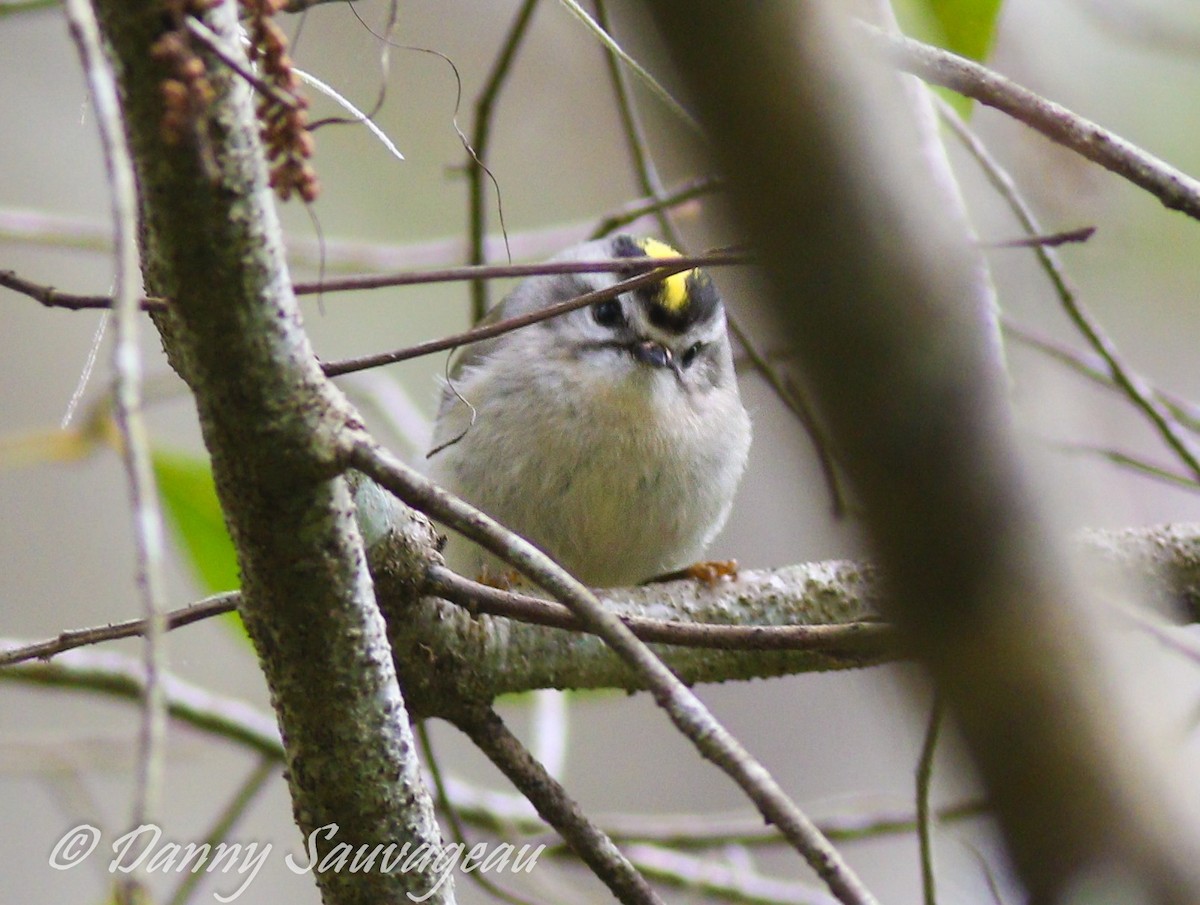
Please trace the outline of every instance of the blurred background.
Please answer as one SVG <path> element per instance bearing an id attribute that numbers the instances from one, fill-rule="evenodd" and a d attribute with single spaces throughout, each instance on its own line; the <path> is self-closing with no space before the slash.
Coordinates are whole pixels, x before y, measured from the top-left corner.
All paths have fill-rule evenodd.
<path id="1" fill-rule="evenodd" d="M 398 162 L 361 126 L 334 126 L 318 131 L 316 163 L 324 193 L 310 212 L 294 202 L 283 209 L 297 280 L 317 277 L 323 237 L 326 272 L 411 268 L 464 262 L 468 203 L 460 127 L 470 135 L 474 103 L 519 4 L 510 0 L 402 4 L 386 68 L 376 36 L 387 24 L 387 3 L 363 0 L 285 18 L 298 64 L 368 110 L 386 85 L 376 120 L 407 158 Z M 1131 366 L 1164 389 L 1199 399 L 1200 226 L 992 110 L 975 111 L 972 124 L 1028 195 L 1048 231 L 1097 226 L 1090 241 L 1061 250 L 1080 299 L 1102 322 Z M 101 853 L 128 821 L 137 712 L 125 702 L 8 682 L 0 687 L 0 902 L 103 901 L 109 880 Z M 100 294 L 110 289 L 109 200 L 93 117 L 60 9 L 0 16 L 0 269 L 69 291 Z M 600 45 L 560 3 L 543 2 L 500 97 L 488 156 L 515 260 L 540 259 L 583 237 L 605 216 L 639 194 Z M 1188 173 L 1200 173 L 1200 7 L 1186 0 L 1008 0 L 989 64 L 1027 86 L 1100 123 Z M 698 689 L 701 696 L 810 814 L 818 818 L 912 808 L 913 773 L 926 719 L 919 676 L 903 666 Z M 0 636 L 32 640 L 138 615 L 124 475 L 114 452 L 101 450 L 83 460 L 0 467 Z M 1181 472 L 1129 405 L 1043 355 L 1011 342 L 1012 394 L 1034 477 L 1063 529 L 1128 527 L 1200 519 L 1200 499 L 1193 491 L 1113 465 L 1093 450 L 1115 450 Z M 733 785 L 696 757 L 644 695 L 571 695 L 563 780 L 591 814 L 751 814 Z M 852 520 L 835 518 L 811 442 L 758 376 L 747 371 L 741 385 L 756 426 L 750 468 L 728 526 L 710 553 L 752 568 L 863 555 Z M 28 298 L 0 289 L 0 438 L 55 430 L 65 416 L 100 322 L 98 313 L 46 310 Z M 469 287 L 451 284 L 305 298 L 303 308 L 313 344 L 324 361 L 395 348 L 467 327 Z M 198 841 L 256 762 L 252 753 L 173 724 L 162 814 L 166 839 Z M 169 635 L 169 668 L 184 678 L 268 712 L 267 692 L 247 643 L 215 619 Z M 431 417 L 445 357 L 435 355 L 346 383 L 380 434 L 406 453 L 420 416 Z M 284 784 L 276 775 L 230 837 L 273 843 L 276 851 L 242 901 L 319 901 L 312 879 L 286 870 L 281 853 L 300 848 Z M 946 823 L 937 834 L 938 876 L 945 901 L 990 901 L 989 871 L 1011 897 L 1004 862 L 985 819 Z M 1029 249 L 988 252 L 1003 311 L 1013 322 L 1065 346 L 1082 349 Z M 1124 657 L 1141 701 L 1165 715 L 1181 752 L 1191 743 L 1197 671 L 1133 637 Z M 921 899 L 915 836 L 904 834 L 847 843 L 843 849 L 868 886 L 888 903 Z M 193 408 L 167 367 L 148 321 L 141 337 L 155 398 L 149 419 L 157 448 L 202 454 Z M 636 91 L 655 161 L 667 186 L 706 173 L 695 134 L 639 86 Z M 1000 243 L 1021 234 L 974 165 L 947 140 L 981 240 Z M 449 727 L 434 725 L 433 744 L 447 773 L 481 787 L 509 791 L 505 781 Z M 607 901 L 607 893 L 589 874 L 555 865 L 525 887 L 543 902 Z M 652 31 L 636 3 L 609 3 L 622 45 L 672 84 Z M 692 251 L 736 241 L 709 198 L 680 208 L 675 219 Z M 65 873 L 47 867 L 50 850 L 69 828 L 86 821 L 105 830 L 105 843 L 89 863 Z M 939 756 L 934 801 L 945 805 L 971 798 L 973 786 L 950 734 Z M 754 331 L 753 281 L 726 269 L 714 274 L 735 314 Z M 793 853 L 755 851 L 753 865 L 785 881 L 814 881 Z M 185 558 L 174 556 L 169 577 L 173 607 L 202 596 Z M 110 381 L 106 343 L 75 418 L 82 419 Z M 529 703 L 514 699 L 503 712 L 528 737 Z M 459 901 L 491 902 L 489 895 L 460 876 Z M 218 877 L 201 885 L 196 902 L 237 885 Z M 489 186 L 489 227 L 498 240 L 497 194 Z M 155 881 L 164 902 L 179 878 Z M 337 113 L 328 100 L 315 100 L 317 116 Z M 742 865 L 747 853 L 731 850 L 720 857 Z M 134 643 L 109 646 L 135 655 Z"/>

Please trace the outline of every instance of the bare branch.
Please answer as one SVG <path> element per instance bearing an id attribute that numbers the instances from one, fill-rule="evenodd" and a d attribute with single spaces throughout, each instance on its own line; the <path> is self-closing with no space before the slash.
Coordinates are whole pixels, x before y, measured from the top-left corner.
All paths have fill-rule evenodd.
<path id="1" fill-rule="evenodd" d="M 526 34 L 538 0 L 524 0 L 515 16 L 491 70 L 476 100 L 473 137 L 467 148 L 471 160 L 466 164 L 469 189 L 469 263 L 482 266 L 487 260 L 485 247 L 487 216 L 486 206 L 485 177 L 491 175 L 486 166 L 493 117 L 497 101 Z M 471 323 L 475 324 L 482 319 L 489 307 L 487 284 L 477 277 L 471 284 Z"/>
<path id="2" fill-rule="evenodd" d="M 1096 233 L 1096 226 L 1085 226 L 1080 228 L 1047 234 L 1029 235 L 1021 238 L 981 243 L 984 248 L 1026 248 L 1039 246 L 1044 247 L 1057 247 L 1063 245 L 1087 242 Z"/>
<path id="3" fill-rule="evenodd" d="M 556 829 L 576 854 L 587 864 L 618 900 L 629 905 L 657 905 L 662 901 L 647 882 L 599 827 L 592 822 L 565 790 L 526 749 L 490 706 L 465 707 L 448 717 L 530 801 L 544 820 Z"/>
<path id="4" fill-rule="evenodd" d="M 123 638 L 143 636 L 146 630 L 146 619 L 133 619 L 90 628 L 64 630 L 55 638 L 10 649 L 0 652 L 0 668 L 35 659 L 47 660 L 69 650 Z M 213 596 L 179 609 L 163 614 L 164 629 L 171 630 L 235 610 L 240 599 L 240 592 L 230 592 Z"/>
<path id="5" fill-rule="evenodd" d="M 792 625 L 714 624 L 621 615 L 621 619 L 639 639 L 645 642 L 685 647 L 748 651 L 752 650 L 807 651 L 824 654 L 834 660 L 845 658 L 846 665 L 862 666 L 896 656 L 897 644 L 890 627 L 878 622 L 860 621 L 837 624 L 796 624 Z M 464 578 L 444 567 L 435 565 L 429 569 L 427 591 L 473 611 L 511 618 L 527 623 L 575 631 L 588 631 L 568 607 L 544 599 L 497 589 Z M 602 599 L 610 594 L 600 590 Z"/>
<path id="6" fill-rule="evenodd" d="M 440 488 L 377 447 L 360 441 L 348 451 L 349 464 L 414 508 L 452 527 L 505 561 L 568 606 L 585 627 L 599 635 L 639 675 L 676 727 L 709 759 L 733 779 L 769 821 L 777 825 L 839 899 L 847 905 L 875 901 L 841 857 L 767 772 L 713 716 L 692 692 L 613 614 L 605 609 L 592 593 L 533 545 L 511 533 L 490 518 Z"/>
<path id="7" fill-rule="evenodd" d="M 621 273 L 656 267 L 659 278 L 693 267 L 733 266 L 750 263 L 750 255 L 741 252 L 715 251 L 706 254 L 681 256 L 666 263 L 660 257 L 626 257 L 619 260 L 595 261 L 553 261 L 529 264 L 475 265 L 393 273 L 369 273 L 330 278 L 317 282 L 303 281 L 293 284 L 293 292 L 299 296 L 332 292 L 353 291 L 448 282 L 580 273 L 608 272 Z M 75 310 L 112 308 L 113 296 L 68 293 L 21 277 L 12 271 L 0 270 L 0 285 L 35 299 L 46 306 Z M 169 300 L 160 298 L 143 298 L 140 303 L 145 311 L 168 311 Z"/>
<path id="8" fill-rule="evenodd" d="M 265 787 L 267 782 L 279 770 L 279 759 L 264 755 L 241 784 L 204 837 L 202 845 L 216 846 L 225 840 L 234 827 Z M 181 880 L 166 905 L 185 905 L 204 875 L 199 870 L 192 870 Z"/>
<path id="9" fill-rule="evenodd" d="M 281 88 L 260 77 L 248 66 L 240 62 L 224 45 L 220 38 L 194 16 L 186 15 L 182 18 L 184 26 L 190 34 L 216 56 L 225 65 L 235 72 L 258 92 L 274 101 L 279 106 L 292 109 L 301 109 L 304 105 L 300 99 Z"/>
<path id="10" fill-rule="evenodd" d="M 935 84 L 948 88 L 1012 116 L 1049 138 L 1153 194 L 1166 207 L 1200 220 L 1200 182 L 1119 136 L 975 62 L 910 38 L 891 35 L 860 22 L 857 31 L 897 66 Z"/>
<path id="11" fill-rule="evenodd" d="M 195 124 L 207 141 L 162 132 L 161 69 L 150 52 L 161 31 L 161 18 L 123 0 L 95 0 L 106 42 L 114 57 L 137 174 L 148 291 L 171 298 L 170 310 L 155 317 L 169 361 L 192 389 L 220 500 L 237 549 L 244 590 L 239 607 L 262 667 L 286 744 L 288 784 L 299 829 L 306 837 L 333 823 L 350 840 L 383 839 L 440 850 L 441 838 L 414 752 L 416 748 L 373 590 L 347 484 L 340 474 L 331 437 L 361 422 L 342 395 L 324 378 L 305 334 L 284 261 L 282 241 L 248 85 L 229 72 L 211 79 L 214 126 L 206 119 Z M 314 878 L 325 899 L 349 905 L 433 892 L 432 902 L 453 896 L 445 878 L 426 868 L 393 873 L 316 871 Z M 231 52 L 241 56 L 235 5 L 225 3 L 209 8 L 204 19 Z M 336 844 L 327 835 L 315 840 L 322 856 Z"/>
<path id="12" fill-rule="evenodd" d="M 1144 415 L 1163 440 L 1195 477 L 1200 480 L 1200 451 L 1175 418 L 1171 410 L 1156 397 L 1153 387 L 1125 363 L 1115 344 L 1105 333 L 1099 323 L 1082 304 L 1070 282 L 1056 250 L 1043 244 L 1033 247 L 1037 258 L 1050 279 L 1068 317 L 1103 362 L 1113 382 Z M 948 104 L 943 101 L 939 108 L 943 119 L 980 165 L 991 183 L 1029 234 L 1038 236 L 1042 230 L 1032 209 L 1022 196 L 1011 177 Z"/>
<path id="13" fill-rule="evenodd" d="M 1124 395 L 1123 390 L 1116 385 L 1103 359 L 1098 355 L 1077 351 L 1017 323 L 1008 318 L 1004 318 L 1002 324 L 1006 337 L 1038 351 L 1059 362 L 1091 381 L 1107 389 Z M 1156 386 L 1151 386 L 1154 396 L 1166 405 L 1181 425 L 1193 433 L 1200 432 L 1200 406 Z"/>
<path id="14" fill-rule="evenodd" d="M 607 235 L 648 215 L 657 214 L 719 190 L 722 182 L 717 177 L 707 176 L 689 180 L 670 190 L 663 189 L 661 194 L 648 194 L 625 205 L 617 211 L 606 216 L 587 234 L 589 239 L 597 239 Z"/>
<path id="15" fill-rule="evenodd" d="M 638 869 L 661 883 L 683 890 L 697 893 L 728 903 L 744 903 L 748 905 L 827 905 L 837 900 L 821 890 L 800 882 L 767 877 L 750 865 L 734 866 L 715 859 L 711 852 L 699 857 L 657 845 L 639 844 L 628 848 L 629 858 Z"/>
<path id="16" fill-rule="evenodd" d="M 926 732 L 916 771 L 916 826 L 918 837 L 924 905 L 937 905 L 935 869 L 933 851 L 933 820 L 930 800 L 938 740 L 945 714 L 940 700 L 936 692 L 931 703 Z"/>
<path id="17" fill-rule="evenodd" d="M 201 730 L 230 740 L 276 759 L 283 759 L 283 749 L 275 719 L 238 700 L 219 695 L 169 674 L 164 674 L 162 683 L 168 714 Z M 0 680 L 90 691 L 126 699 L 135 702 L 141 699 L 145 686 L 145 668 L 139 661 L 131 657 L 107 651 L 69 651 L 46 663 L 21 663 L 0 669 Z M 0 638 L 0 650 L 9 650 L 19 647 L 21 642 Z"/>
<path id="18" fill-rule="evenodd" d="M 879 591 L 874 569 L 850 562 L 824 562 L 767 570 L 741 570 L 736 580 L 709 586 L 691 580 L 599 591 L 603 605 L 621 618 L 641 640 L 695 651 L 683 658 L 666 649 L 660 651 L 673 670 L 694 682 L 783 675 L 823 669 L 864 667 L 900 656 L 890 625 L 868 620 L 877 612 Z M 1083 552 L 1116 562 L 1122 571 L 1145 581 L 1162 599 L 1200 619 L 1200 526 L 1177 525 L 1148 528 L 1112 535 L 1094 532 L 1083 546 Z M 543 687 L 547 676 L 560 676 L 568 687 L 617 687 L 632 690 L 642 686 L 594 664 L 602 650 L 577 642 L 562 648 L 548 643 L 544 634 L 516 629 L 501 633 L 489 623 L 486 643 L 509 651 L 530 650 L 530 657 L 505 656 L 504 661 L 537 659 L 533 673 L 506 667 L 506 683 L 492 688 L 492 695 Z M 576 632 L 583 630 L 576 618 L 558 603 L 479 585 L 432 564 L 422 591 L 456 603 L 472 614 L 484 613 L 524 623 Z M 119 623 L 61 632 L 57 637 L 0 650 L 0 668 L 35 659 L 48 659 L 75 648 L 142 634 L 145 620 L 133 619 Z M 236 609 L 240 592 L 220 594 L 164 614 L 170 630 Z M 407 646 L 454 645 L 482 636 L 479 622 L 435 619 L 436 634 L 417 633 Z M 393 557 L 391 548 L 382 543 L 371 547 L 372 571 L 385 596 L 391 583 L 387 562 Z M 807 654 L 776 662 L 735 653 L 755 650 Z M 494 660 L 482 649 L 473 648 L 469 657 L 481 673 L 488 673 Z M 754 620 L 728 624 L 713 621 L 733 612 Z M 480 680 L 475 690 L 482 694 L 494 677 Z M 1116 555 L 1122 545 L 1133 548 L 1128 555 Z M 723 656 L 702 655 L 707 650 Z"/>
<path id="19" fill-rule="evenodd" d="M 298 282 L 293 289 L 299 295 L 449 282 L 548 275 L 603 272 L 623 274 L 654 268 L 659 279 L 681 270 L 699 267 L 744 265 L 751 261 L 751 256 L 743 252 L 718 250 L 698 255 L 682 255 L 677 258 L 664 259 L 660 257 L 623 257 L 618 260 L 590 261 L 551 261 L 527 264 L 473 265 L 412 272 L 355 275 L 339 278 L 328 278 L 320 282 Z"/>
<path id="20" fill-rule="evenodd" d="M 67 0 L 65 7 L 71 33 L 78 48 L 97 119 L 111 194 L 115 256 L 113 323 L 113 415 L 122 440 L 119 447 L 126 475 L 133 526 L 137 585 L 145 622 L 144 661 L 146 676 L 139 740 L 138 770 L 130 826 L 137 827 L 157 820 L 165 753 L 165 700 L 159 679 L 165 665 L 163 614 L 165 597 L 162 563 L 165 541 L 162 515 L 159 509 L 149 451 L 149 440 L 142 413 L 142 365 L 138 342 L 139 283 L 138 208 L 132 159 L 126 139 L 115 77 L 105 53 L 95 12 L 89 0 Z"/>
<path id="21" fill-rule="evenodd" d="M 422 343 L 403 349 L 325 364 L 322 369 L 328 377 L 404 361 L 498 336 L 543 320 L 558 316 L 661 280 L 665 277 L 698 265 L 691 262 L 701 259 L 682 256 L 664 264 L 662 258 L 652 259 L 652 270 L 614 284 L 532 312 L 474 328 L 452 336 Z M 724 259 L 714 256 L 704 256 L 711 263 L 715 257 L 718 263 L 741 263 L 740 255 Z M 625 263 L 623 269 L 629 268 L 629 264 Z M 623 263 L 635 259 L 623 259 Z"/>
<path id="22" fill-rule="evenodd" d="M 749 816 L 728 816 L 707 814 L 657 817 L 606 815 L 599 820 L 617 841 L 646 842 L 678 848 L 708 848 L 731 844 L 745 846 L 778 845 L 782 840 L 778 831 Z M 896 834 L 908 834 L 918 831 L 919 817 L 912 809 L 900 810 L 867 810 L 822 818 L 817 822 L 821 829 L 831 840 L 856 841 Z M 938 809 L 935 814 L 937 821 L 957 821 L 985 815 L 988 809 L 985 801 L 970 800 Z"/>
<path id="23" fill-rule="evenodd" d="M 0 270 L 0 285 L 30 297 L 47 307 L 74 310 L 97 309 L 109 309 L 113 307 L 113 297 L 109 295 L 84 295 L 62 292 L 52 287 L 35 283 L 21 277 L 11 270 Z M 162 300 L 141 299 L 140 303 L 142 310 L 165 310 L 167 304 Z"/>

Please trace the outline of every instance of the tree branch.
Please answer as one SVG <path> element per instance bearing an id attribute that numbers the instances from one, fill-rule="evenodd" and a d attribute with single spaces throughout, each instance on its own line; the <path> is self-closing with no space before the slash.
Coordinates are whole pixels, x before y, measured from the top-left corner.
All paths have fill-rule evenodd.
<path id="1" fill-rule="evenodd" d="M 146 676 L 139 740 L 138 766 L 131 824 L 133 828 L 157 820 L 165 755 L 165 700 L 159 683 L 165 662 L 162 615 L 165 597 L 162 570 L 164 528 L 150 459 L 149 440 L 142 412 L 142 365 L 138 342 L 138 287 L 137 202 L 133 165 L 123 125 L 115 77 L 103 48 L 96 15 L 88 0 L 67 0 L 66 9 L 70 30 L 81 57 L 98 124 L 112 200 L 115 259 L 113 319 L 113 414 L 120 436 L 119 448 L 124 467 L 132 516 L 136 569 L 135 576 L 145 622 L 143 654 Z"/>
<path id="2" fill-rule="evenodd" d="M 282 244 L 248 85 L 211 56 L 203 55 L 214 98 L 173 144 L 163 135 L 161 82 L 170 72 L 152 53 L 165 28 L 159 3 L 97 0 L 102 31 L 116 58 L 126 124 L 139 180 L 147 290 L 172 300 L 168 313 L 155 316 L 169 360 L 195 394 L 203 438 L 211 455 L 217 490 L 237 551 L 243 586 L 240 612 L 260 658 L 286 744 L 288 780 L 297 823 L 305 836 L 328 824 L 338 824 L 341 839 L 357 843 L 384 840 L 440 848 L 440 836 L 414 754 L 415 746 L 352 514 L 353 506 L 330 437 L 359 423 L 356 414 L 322 374 L 306 338 L 284 264 Z M 431 869 L 402 872 L 316 872 L 324 900 L 344 905 L 392 900 L 437 889 L 432 901 L 448 901 L 452 889 Z M 207 12 L 208 25 L 240 59 L 235 5 L 223 3 Z M 317 848 L 323 854 L 335 843 L 323 837 Z"/>
<path id="3" fill-rule="evenodd" d="M 491 760 L 534 806 L 541 817 L 558 831 L 574 852 L 587 864 L 618 900 L 629 905 L 656 905 L 662 901 L 646 881 L 601 829 L 591 822 L 566 791 L 526 749 L 490 706 L 482 705 L 463 708 L 448 718 Z"/>
<path id="4" fill-rule="evenodd" d="M 666 276 L 697 266 L 693 261 L 702 260 L 711 263 L 740 263 L 743 259 L 739 256 L 720 256 L 710 255 L 703 258 L 682 257 L 669 259 L 669 263 L 664 264 L 662 259 L 652 259 L 653 269 L 639 275 L 620 280 L 612 285 L 525 314 L 478 326 L 452 336 L 417 344 L 404 349 L 326 364 L 322 367 L 327 376 L 334 376 L 407 360 L 491 338 L 595 303 L 662 280 Z M 615 265 L 607 264 L 598 268 L 586 264 L 582 269 L 618 269 L 621 261 Z"/>
<path id="5" fill-rule="evenodd" d="M 139 618 L 88 628 L 65 630 L 54 638 L 26 644 L 0 652 L 0 668 L 35 659 L 46 660 L 73 649 L 125 638 L 144 636 L 147 628 L 146 618 Z M 226 592 L 164 614 L 165 630 L 171 630 L 236 610 L 241 597 L 240 592 Z"/>
<path id="6" fill-rule="evenodd" d="M 275 719 L 240 701 L 213 693 L 169 674 L 164 675 L 162 684 L 168 714 L 201 730 L 232 741 L 273 758 L 283 759 L 283 748 Z M 58 656 L 50 663 L 23 662 L 0 669 L 0 680 L 90 691 L 134 701 L 140 700 L 145 687 L 145 670 L 143 664 L 131 657 L 107 651 L 69 651 Z M 20 646 L 20 642 L 0 638 L 0 650 L 10 650 Z"/>
<path id="7" fill-rule="evenodd" d="M 611 589 L 597 591 L 606 608 L 616 612 L 635 635 L 644 642 L 696 648 L 749 651 L 806 651 L 824 654 L 834 661 L 844 657 L 847 665 L 868 666 L 872 660 L 896 655 L 895 641 L 888 626 L 868 620 L 826 624 L 730 624 L 624 615 L 630 609 L 637 611 L 656 602 L 661 610 L 675 609 L 695 618 L 700 615 L 670 598 L 696 596 L 703 601 L 709 614 L 736 612 L 739 604 L 754 606 L 760 618 L 766 608 L 775 620 L 789 619 L 808 620 L 813 614 L 805 604 L 817 596 L 807 586 L 799 599 L 782 596 L 770 602 L 747 587 L 755 583 L 761 591 L 763 573 L 749 573 L 746 584 L 728 582 L 729 587 L 709 586 L 686 579 L 676 592 L 659 592 L 660 584 L 626 590 L 624 600 L 614 600 Z M 433 565 L 428 571 L 427 592 L 465 607 L 470 613 L 509 617 L 525 623 L 576 631 L 588 631 L 567 607 L 544 599 L 501 590 L 463 578 L 443 566 Z M 865 567 L 845 563 L 815 564 L 815 572 L 827 567 L 839 575 L 835 582 L 848 590 Z M 800 567 L 787 573 L 783 570 L 770 572 L 767 581 L 783 580 L 793 587 Z M 839 595 L 842 589 L 826 585 L 827 590 Z M 869 607 L 863 603 L 862 614 L 869 615 Z M 634 604 L 631 599 L 641 598 L 644 602 Z"/>
<path id="8" fill-rule="evenodd" d="M 1051 282 L 1067 316 L 1101 360 L 1110 380 L 1146 418 L 1152 427 L 1196 479 L 1200 481 L 1200 450 L 1176 420 L 1172 411 L 1148 382 L 1125 363 L 1117 347 L 1078 298 L 1056 250 L 1043 244 L 1034 247 L 1035 255 Z M 1012 178 L 949 105 L 943 102 L 940 107 L 942 118 L 978 163 L 988 179 L 1025 230 L 1032 235 L 1041 234 L 1041 227 L 1031 207 L 1024 199 Z"/>
<path id="9" fill-rule="evenodd" d="M 466 149 L 471 159 L 466 165 L 469 187 L 469 207 L 468 211 L 470 235 L 469 260 L 471 264 L 480 265 L 486 262 L 486 227 L 487 221 L 485 175 L 495 181 L 485 162 L 488 155 L 493 114 L 501 91 L 526 34 L 538 0 L 524 0 L 516 14 L 486 81 L 476 101 L 473 138 Z M 489 308 L 487 283 L 476 279 L 471 286 L 471 325 L 478 323 Z M 497 206 L 501 211 L 501 226 L 503 221 L 499 198 L 499 188 L 496 184 Z"/>
<path id="10" fill-rule="evenodd" d="M 1200 182 L 1121 137 L 975 62 L 906 37 L 889 35 L 864 23 L 858 23 L 857 31 L 897 66 L 927 81 L 950 89 L 1006 113 L 1049 138 L 1147 191 L 1169 209 L 1180 211 L 1193 218 L 1200 219 Z"/>
<path id="11" fill-rule="evenodd" d="M 619 616 L 641 640 L 665 645 L 658 652 L 673 671 L 690 683 L 729 681 L 871 665 L 901 656 L 891 626 L 876 621 L 882 590 L 872 566 L 834 560 L 766 570 L 742 570 L 736 579 L 709 586 L 689 580 L 599 591 L 603 606 Z M 370 523 L 363 529 L 376 536 L 368 551 L 382 607 L 397 614 L 391 632 L 401 662 L 425 663 L 428 655 L 460 661 L 472 697 L 479 698 L 546 687 L 643 689 L 643 684 L 594 638 L 579 639 L 570 634 L 584 630 L 569 610 L 554 602 L 491 588 L 448 574 L 442 565 L 427 565 L 424 579 L 395 569 L 395 564 L 411 555 L 399 531 Z M 1103 583 L 1133 583 L 1156 596 L 1163 607 L 1200 622 L 1200 525 L 1179 524 L 1112 532 L 1089 532 L 1080 546 L 1090 570 Z M 54 638 L 18 645 L 14 642 L 0 652 L 0 668 L 35 659 L 47 659 L 79 647 L 142 634 L 145 620 L 134 619 L 104 626 L 64 631 Z M 165 614 L 171 630 L 236 609 L 241 594 L 230 591 Z M 426 689 L 409 706 L 424 714 L 442 712 L 428 679 L 405 678 L 406 686 Z M 415 581 L 423 594 L 444 597 L 456 606 L 426 597 L 414 607 L 407 589 Z M 382 518 L 401 519 L 395 503 Z M 365 504 L 360 487 L 358 499 L 361 519 Z"/>
<path id="12" fill-rule="evenodd" d="M 765 770 L 715 718 L 692 692 L 610 612 L 601 606 L 594 595 L 535 546 L 503 528 L 489 517 L 433 484 L 375 445 L 359 441 L 348 450 L 349 464 L 412 507 L 452 527 L 505 561 L 569 607 L 584 626 L 599 635 L 637 675 L 682 734 L 690 740 L 700 753 L 733 779 L 769 822 L 773 822 L 843 903 L 862 905 L 875 901 L 851 869 Z"/>

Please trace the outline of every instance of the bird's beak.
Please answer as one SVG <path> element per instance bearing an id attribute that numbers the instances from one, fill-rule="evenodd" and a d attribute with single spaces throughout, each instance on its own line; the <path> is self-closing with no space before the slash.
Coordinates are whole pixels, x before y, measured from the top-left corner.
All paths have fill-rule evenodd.
<path id="1" fill-rule="evenodd" d="M 670 348 L 656 341 L 648 340 L 633 343 L 630 348 L 632 354 L 636 360 L 653 367 L 666 368 L 674 372 L 678 378 L 682 379 L 681 371 Z"/>

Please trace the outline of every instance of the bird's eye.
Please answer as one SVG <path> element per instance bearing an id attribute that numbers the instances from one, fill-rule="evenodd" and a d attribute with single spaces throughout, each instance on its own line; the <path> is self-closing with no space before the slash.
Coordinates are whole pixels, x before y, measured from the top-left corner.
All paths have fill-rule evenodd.
<path id="1" fill-rule="evenodd" d="M 684 353 L 680 360 L 681 366 L 686 369 L 692 364 L 703 347 L 703 343 L 697 342 L 690 346 Z"/>
<path id="2" fill-rule="evenodd" d="M 593 319 L 600 325 L 606 327 L 616 327 L 625 324 L 625 316 L 620 302 L 615 298 L 596 303 L 592 308 Z"/>

